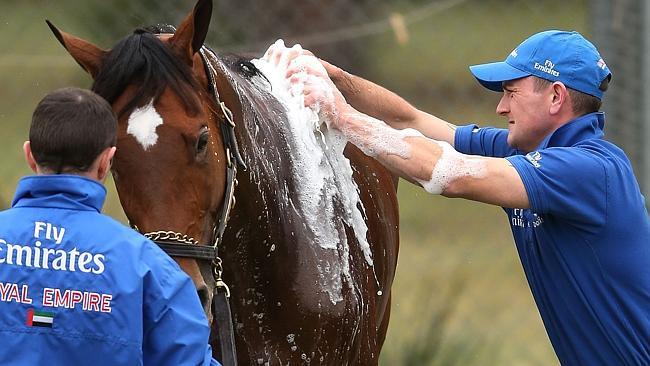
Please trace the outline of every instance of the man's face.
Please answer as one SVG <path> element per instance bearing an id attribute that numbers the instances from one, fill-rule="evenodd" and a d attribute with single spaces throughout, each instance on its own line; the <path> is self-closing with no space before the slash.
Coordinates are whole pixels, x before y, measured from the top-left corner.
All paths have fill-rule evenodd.
<path id="1" fill-rule="evenodd" d="M 549 120 L 549 108 L 554 97 L 550 91 L 551 85 L 539 91 L 535 91 L 535 81 L 534 77 L 526 77 L 524 78 L 504 82 L 503 87 L 504 91 L 501 99 L 496 109 L 496 113 L 507 118 L 509 131 L 507 141 L 510 146 L 518 149 L 524 152 L 530 152 L 537 148 L 541 141 L 554 129 Z"/>

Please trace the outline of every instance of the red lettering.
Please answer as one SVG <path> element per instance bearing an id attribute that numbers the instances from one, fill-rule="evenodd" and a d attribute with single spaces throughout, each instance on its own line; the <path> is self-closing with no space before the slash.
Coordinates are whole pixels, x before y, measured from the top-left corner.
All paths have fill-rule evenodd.
<path id="1" fill-rule="evenodd" d="M 21 297 L 20 302 L 27 304 L 31 304 L 32 303 L 32 299 L 27 296 L 28 294 L 28 286 L 26 285 L 22 285 Z"/>
<path id="2" fill-rule="evenodd" d="M 70 292 L 71 294 L 71 299 L 70 308 L 72 308 L 77 307 L 75 306 L 83 301 L 83 295 L 81 291 L 75 290 L 71 290 L 73 291 L 67 290 L 66 291 L 70 291 Z"/>
<path id="3" fill-rule="evenodd" d="M 111 311 L 111 305 L 112 295 L 106 294 L 102 294 L 101 299 L 101 312 L 110 313 Z"/>
<path id="4" fill-rule="evenodd" d="M 87 300 L 88 305 L 85 309 L 85 310 L 96 311 L 100 311 L 99 306 L 99 302 L 100 304 L 101 297 L 99 294 L 90 292 L 92 293 L 88 293 L 88 302 Z"/>
<path id="5" fill-rule="evenodd" d="M 6 301 L 7 295 L 8 292 L 10 288 L 10 284 L 0 282 L 0 300 L 2 301 Z"/>
<path id="6" fill-rule="evenodd" d="M 10 302 L 13 301 L 20 302 L 20 298 L 17 284 L 11 284 L 9 293 L 6 301 Z"/>
<path id="7" fill-rule="evenodd" d="M 69 291 L 66 290 L 62 296 L 60 289 L 54 289 L 54 307 L 62 307 L 71 308 L 70 304 Z"/>
<path id="8" fill-rule="evenodd" d="M 51 307 L 55 306 L 53 302 L 54 289 L 50 288 L 44 288 L 43 291 L 43 306 Z"/>

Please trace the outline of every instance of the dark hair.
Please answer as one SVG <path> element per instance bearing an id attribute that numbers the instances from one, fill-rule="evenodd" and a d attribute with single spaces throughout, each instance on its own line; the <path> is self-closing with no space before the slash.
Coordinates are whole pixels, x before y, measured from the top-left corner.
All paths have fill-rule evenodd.
<path id="1" fill-rule="evenodd" d="M 115 102 L 130 84 L 136 86 L 134 97 L 116 114 L 120 117 L 125 114 L 153 99 L 157 99 L 168 86 L 179 96 L 190 113 L 197 113 L 201 105 L 196 97 L 194 90 L 201 90 L 198 82 L 193 75 L 190 67 L 172 52 L 155 34 L 162 32 L 173 32 L 173 27 L 161 25 L 137 29 L 130 35 L 120 40 L 102 60 L 102 66 L 95 78 L 91 89 L 111 103 Z"/>
<path id="2" fill-rule="evenodd" d="M 584 93 L 571 88 L 567 87 L 568 93 L 572 102 L 572 111 L 579 116 L 599 111 L 602 104 L 601 100 L 598 98 L 589 94 Z M 534 92 L 539 92 L 551 85 L 551 81 L 538 77 L 534 77 L 535 82 L 534 87 Z M 608 86 L 609 78 L 606 78 L 600 86 L 601 90 L 605 91 Z"/>
<path id="3" fill-rule="evenodd" d="M 71 172 L 86 172 L 102 151 L 116 145 L 117 120 L 109 104 L 102 98 L 91 91 L 78 88 L 62 88 L 54 91 L 45 96 L 40 102 L 33 113 L 29 136 L 32 153 L 36 162 L 40 167 L 57 174 Z"/>

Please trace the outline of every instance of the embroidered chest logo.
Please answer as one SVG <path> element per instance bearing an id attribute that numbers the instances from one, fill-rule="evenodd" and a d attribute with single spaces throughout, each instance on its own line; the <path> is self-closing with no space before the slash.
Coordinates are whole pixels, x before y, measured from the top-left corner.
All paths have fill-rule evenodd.
<path id="1" fill-rule="evenodd" d="M 536 168 L 540 168 L 541 166 L 540 162 L 542 159 L 542 157 L 539 151 L 534 151 L 536 152 L 531 152 L 525 155 L 526 159 Z"/>
<path id="2" fill-rule="evenodd" d="M 537 214 L 529 210 L 519 209 L 513 209 L 513 214 L 511 218 L 511 225 L 514 227 L 528 228 L 532 227 L 535 228 L 543 224 L 544 220 Z"/>

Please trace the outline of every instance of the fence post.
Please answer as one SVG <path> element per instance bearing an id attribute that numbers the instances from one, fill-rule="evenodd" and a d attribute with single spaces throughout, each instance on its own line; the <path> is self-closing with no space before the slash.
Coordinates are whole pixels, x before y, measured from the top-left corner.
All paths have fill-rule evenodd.
<path id="1" fill-rule="evenodd" d="M 650 38 L 648 34 L 648 21 L 650 21 L 650 5 L 644 0 L 613 1 L 609 0 L 595 0 L 589 1 L 592 37 L 613 73 L 612 83 L 604 99 L 603 109 L 607 115 L 605 137 L 623 148 L 630 159 L 642 191 L 647 198 L 646 205 L 650 208 L 650 144 L 650 97 L 647 86 L 650 82 Z"/>

